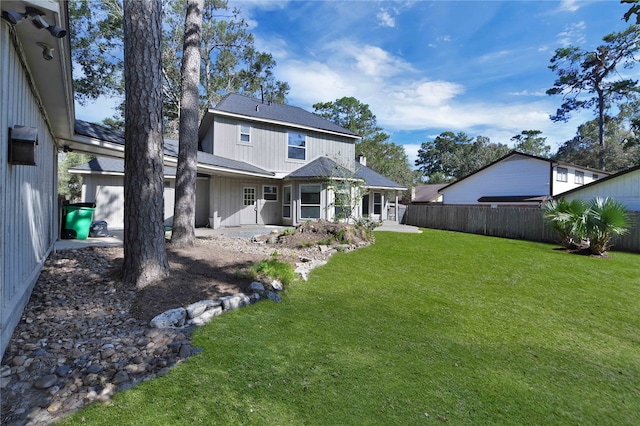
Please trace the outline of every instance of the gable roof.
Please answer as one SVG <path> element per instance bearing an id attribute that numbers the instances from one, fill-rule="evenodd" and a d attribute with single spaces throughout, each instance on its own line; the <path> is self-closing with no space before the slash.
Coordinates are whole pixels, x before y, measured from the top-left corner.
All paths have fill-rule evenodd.
<path id="1" fill-rule="evenodd" d="M 407 188 L 394 182 L 382 175 L 365 166 L 356 161 L 356 171 L 354 173 L 327 157 L 319 157 L 287 175 L 286 178 L 296 179 L 329 178 L 340 178 L 362 180 L 366 187 L 376 189 L 406 190 Z"/>
<path id="2" fill-rule="evenodd" d="M 105 141 L 124 145 L 124 131 L 111 129 L 105 126 L 95 124 L 80 120 L 75 120 L 75 133 L 81 135 Z"/>
<path id="3" fill-rule="evenodd" d="M 503 161 L 508 158 L 512 156 L 520 156 L 549 163 L 552 167 L 555 164 L 564 166 L 568 166 L 580 169 L 594 171 L 604 175 L 610 175 L 610 172 L 594 169 L 560 161 L 555 161 L 551 159 L 537 156 L 513 150 L 513 151 L 489 164 L 481 168 L 476 171 L 469 174 L 460 179 L 445 186 L 438 191 L 440 192 L 449 188 L 477 174 L 486 169 L 491 167 L 496 164 Z"/>
<path id="4" fill-rule="evenodd" d="M 286 178 L 300 179 L 301 178 L 332 178 L 330 177 L 346 178 L 350 177 L 351 173 L 349 170 L 327 157 L 319 157 L 314 160 L 297 169 L 286 176 Z"/>
<path id="5" fill-rule="evenodd" d="M 298 107 L 284 104 L 266 102 L 253 98 L 237 94 L 231 93 L 225 96 L 215 107 L 208 110 L 201 123 L 199 133 L 199 139 L 202 139 L 213 121 L 213 115 L 224 115 L 271 123 L 310 130 L 323 131 L 349 137 L 355 140 L 361 138 L 357 134 L 315 114 Z"/>
<path id="6" fill-rule="evenodd" d="M 261 175 L 267 177 L 273 177 L 275 174 L 245 162 L 230 159 L 198 151 L 197 156 L 198 166 L 203 166 L 216 169 L 223 169 L 227 171 Z M 125 140 L 123 131 L 110 129 L 104 126 L 94 124 L 79 120 L 76 120 L 76 133 L 86 136 L 117 144 L 124 146 Z M 88 163 L 88 169 L 73 168 L 72 170 L 80 170 L 103 171 L 120 172 L 120 167 L 116 162 L 122 162 L 121 170 L 124 172 L 124 161 L 120 159 L 111 159 L 111 161 L 104 161 L 92 164 Z M 178 158 L 178 141 L 174 139 L 164 139 L 164 155 L 175 158 Z M 92 169 L 91 166 L 98 167 L 107 167 L 107 169 Z"/>
<path id="7" fill-rule="evenodd" d="M 356 168 L 355 177 L 364 180 L 367 187 L 372 188 L 379 189 L 383 189 L 406 190 L 407 188 L 397 183 L 378 173 L 367 167 L 362 165 L 356 160 Z"/>
<path id="8" fill-rule="evenodd" d="M 449 184 L 443 183 L 445 184 L 431 184 L 415 186 L 414 189 L 414 196 L 411 201 L 414 203 L 426 203 L 431 202 L 441 196 L 439 190 L 443 188 Z"/>

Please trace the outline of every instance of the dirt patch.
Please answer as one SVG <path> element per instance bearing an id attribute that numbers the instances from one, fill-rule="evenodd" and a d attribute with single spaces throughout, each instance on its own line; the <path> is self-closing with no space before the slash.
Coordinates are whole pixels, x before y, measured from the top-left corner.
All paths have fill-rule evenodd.
<path id="1" fill-rule="evenodd" d="M 138 319 L 147 321 L 166 310 L 190 304 L 201 300 L 216 299 L 222 296 L 246 293 L 251 282 L 246 273 L 251 265 L 271 256 L 276 252 L 279 259 L 295 265 L 296 262 L 327 259 L 333 251 L 327 250 L 327 246 L 340 246 L 345 244 L 361 246 L 372 239 L 372 233 L 365 229 L 343 224 L 336 224 L 326 221 L 304 223 L 290 232 L 247 238 L 233 238 L 222 236 L 198 238 L 196 246 L 189 248 L 173 249 L 169 242 L 167 251 L 171 272 L 170 276 L 155 283 L 136 293 L 132 307 L 131 314 Z M 114 250 L 114 271 L 120 270 L 124 251 L 120 248 Z"/>

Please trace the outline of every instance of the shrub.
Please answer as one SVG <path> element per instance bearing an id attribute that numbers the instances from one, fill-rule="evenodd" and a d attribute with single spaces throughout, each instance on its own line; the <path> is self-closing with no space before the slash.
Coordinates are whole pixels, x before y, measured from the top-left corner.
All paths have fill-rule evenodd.
<path id="1" fill-rule="evenodd" d="M 589 239 L 589 249 L 591 253 L 600 255 L 607 251 L 610 247 L 612 238 L 618 235 L 623 235 L 628 232 L 628 229 L 631 225 L 631 219 L 627 210 L 624 205 L 610 198 L 603 198 L 599 197 L 592 200 L 588 203 L 585 225 L 587 235 Z"/>
<path id="2" fill-rule="evenodd" d="M 626 233 L 631 225 L 631 220 L 627 209 L 620 203 L 610 198 L 597 197 L 587 203 L 577 200 L 568 201 L 563 199 L 546 202 L 543 206 L 545 220 L 557 231 L 560 237 L 560 244 L 569 249 L 578 247 L 588 243 L 589 251 L 594 254 L 601 255 L 610 248 L 612 238 Z"/>
<path id="3" fill-rule="evenodd" d="M 565 198 L 557 200 L 551 200 L 543 204 L 544 218 L 558 234 L 560 238 L 559 243 L 566 248 L 571 249 L 581 245 L 586 236 L 585 220 L 586 204 L 578 200 L 567 201 Z"/>
<path id="4" fill-rule="evenodd" d="M 295 282 L 297 277 L 291 264 L 279 260 L 277 251 L 274 251 L 269 259 L 264 259 L 251 267 L 255 277 L 265 276 L 274 279 L 278 279 L 285 285 L 289 285 Z"/>

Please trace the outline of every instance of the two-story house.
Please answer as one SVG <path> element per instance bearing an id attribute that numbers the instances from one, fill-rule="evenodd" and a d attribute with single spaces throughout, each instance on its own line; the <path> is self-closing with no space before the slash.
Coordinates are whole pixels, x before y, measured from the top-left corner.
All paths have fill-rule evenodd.
<path id="1" fill-rule="evenodd" d="M 469 175 L 438 190 L 443 196 L 443 204 L 474 205 L 482 205 L 491 207 L 510 206 L 536 206 L 555 195 L 592 182 L 610 174 L 605 172 L 514 151 L 505 156 Z"/>
<path id="2" fill-rule="evenodd" d="M 335 191 L 349 191 L 360 202 L 355 206 L 354 217 L 366 216 L 378 221 L 399 216 L 389 210 L 390 200 L 397 209 L 397 196 L 405 188 L 368 168 L 364 159 L 356 160 L 355 144 L 360 139 L 358 135 L 308 111 L 294 106 L 263 102 L 257 99 L 230 93 L 204 115 L 199 130 L 198 177 L 196 200 L 196 226 L 207 225 L 214 228 L 247 225 L 294 225 L 309 220 L 323 219 L 332 220 L 338 218 L 344 206 L 337 205 Z M 105 220 L 113 230 L 122 227 L 123 183 L 123 160 L 100 158 L 70 171 L 83 174 L 83 201 L 97 204 L 93 220 Z M 165 139 L 165 198 L 165 217 L 167 225 L 172 222 L 175 169 L 170 168 L 177 162 L 177 141 Z M 80 121 L 75 130 L 85 137 L 109 140 L 124 145 L 123 134 Z M 356 187 L 361 193 L 355 194 Z"/>

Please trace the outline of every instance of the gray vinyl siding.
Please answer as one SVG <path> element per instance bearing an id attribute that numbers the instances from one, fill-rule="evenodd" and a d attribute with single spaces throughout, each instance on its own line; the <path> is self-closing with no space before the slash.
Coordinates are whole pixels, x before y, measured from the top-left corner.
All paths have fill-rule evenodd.
<path id="1" fill-rule="evenodd" d="M 45 261 L 57 237 L 58 208 L 57 201 L 57 149 L 38 105 L 37 99 L 32 91 L 18 55 L 11 41 L 6 22 L 2 21 L 0 25 L 0 97 L 1 101 L 0 116 L 0 202 L 2 208 L 0 215 L 0 286 L 1 320 L 0 353 L 3 353 L 25 306 Z M 36 166 L 8 165 L 8 128 L 15 125 L 29 126 L 38 128 L 38 144 L 36 148 Z"/>
<path id="2" fill-rule="evenodd" d="M 243 179 L 220 177 L 214 177 L 210 192 L 211 208 L 210 224 L 214 227 L 225 227 L 245 225 L 249 223 L 243 223 L 241 211 L 243 207 L 243 188 L 248 186 L 255 187 L 256 191 L 257 209 L 255 224 L 264 225 L 279 225 L 283 223 L 282 216 L 282 186 L 281 182 L 273 180 L 247 179 Z M 263 191 L 264 184 L 278 187 L 278 201 L 268 201 L 264 200 Z"/>
<path id="3" fill-rule="evenodd" d="M 327 157 L 348 168 L 353 169 L 355 158 L 355 144 L 353 139 L 341 136 L 303 130 L 295 130 L 306 135 L 306 161 L 287 160 L 288 128 L 264 123 L 254 123 L 220 117 L 216 117 L 211 131 L 207 134 L 203 142 L 203 149 L 212 149 L 211 153 L 223 157 L 243 161 L 264 169 L 276 172 L 291 172 L 318 157 L 322 156 Z M 238 129 L 241 122 L 251 124 L 251 144 L 239 143 L 239 133 Z"/>
<path id="4" fill-rule="evenodd" d="M 106 221 L 109 229 L 124 229 L 124 194 L 123 177 L 115 175 L 83 175 L 82 201 L 96 204 L 92 221 Z M 198 178 L 196 184 L 196 227 L 202 227 L 208 225 L 209 211 L 209 178 Z M 167 177 L 164 180 L 170 184 L 164 188 L 164 217 L 166 226 L 171 226 L 173 222 L 175 191 L 175 178 Z"/>

